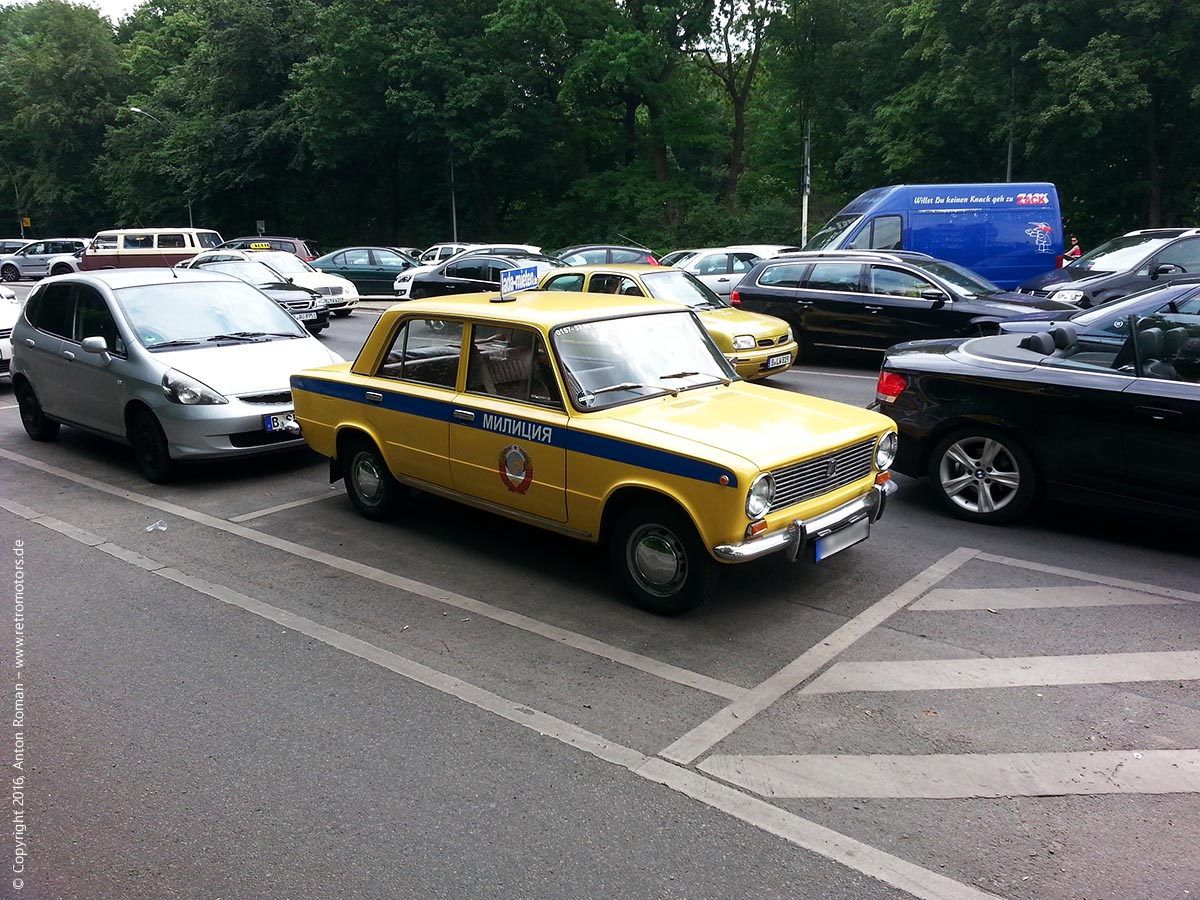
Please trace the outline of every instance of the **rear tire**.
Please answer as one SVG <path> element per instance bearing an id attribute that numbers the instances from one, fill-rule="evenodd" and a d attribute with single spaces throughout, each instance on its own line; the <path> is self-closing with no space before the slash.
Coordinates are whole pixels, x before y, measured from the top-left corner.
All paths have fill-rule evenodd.
<path id="1" fill-rule="evenodd" d="M 152 483 L 159 484 L 170 482 L 175 476 L 177 471 L 175 462 L 171 458 L 167 439 L 157 419 L 150 411 L 142 409 L 131 415 L 128 432 L 128 438 L 133 448 L 138 466 L 145 478 Z"/>
<path id="2" fill-rule="evenodd" d="M 24 427 L 29 437 L 36 441 L 48 442 L 56 439 L 60 430 L 60 423 L 48 418 L 41 407 L 31 386 L 22 379 L 17 385 L 14 392 L 18 403 L 20 416 Z"/>
<path id="3" fill-rule="evenodd" d="M 57 276 L 72 273 L 74 270 L 69 266 L 60 264 L 53 267 L 50 274 L 53 276 Z"/>
<path id="4" fill-rule="evenodd" d="M 373 442 L 365 438 L 357 438 L 347 444 L 344 453 L 343 472 L 348 496 L 359 513 L 366 518 L 373 520 L 384 520 L 392 516 L 401 505 L 405 489 L 392 475 L 381 453 Z"/>
<path id="5" fill-rule="evenodd" d="M 609 548 L 610 560 L 616 574 L 636 604 L 646 611 L 665 616 L 679 615 L 695 608 L 709 599 L 715 591 L 719 580 L 719 567 L 706 551 L 692 522 L 680 509 L 664 501 L 652 501 L 637 505 L 622 513 L 614 527 Z"/>
<path id="6" fill-rule="evenodd" d="M 1036 494 L 1037 476 L 1032 458 L 1012 436 L 998 429 L 980 425 L 961 428 L 945 436 L 935 447 L 930 459 L 929 471 L 937 498 L 951 513 L 964 520 L 987 524 L 1002 524 L 1016 519 L 1028 510 Z"/>

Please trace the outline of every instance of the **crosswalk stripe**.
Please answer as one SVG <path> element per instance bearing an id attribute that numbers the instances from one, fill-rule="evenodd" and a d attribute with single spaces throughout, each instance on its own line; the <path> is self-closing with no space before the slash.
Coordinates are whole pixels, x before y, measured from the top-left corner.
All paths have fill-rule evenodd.
<path id="1" fill-rule="evenodd" d="M 1166 651 L 1063 656 L 863 662 L 845 661 L 836 663 L 802 689 L 803 694 L 862 692 L 951 690 L 1043 685 L 1102 684 L 1172 680 L 1200 680 L 1200 651 Z"/>
<path id="2" fill-rule="evenodd" d="M 1179 604 L 1184 601 L 1144 593 L 1099 585 L 1017 588 L 959 589 L 940 588 L 933 590 L 908 607 L 913 611 L 983 610 L 1094 607 L 1129 605 L 1150 605 Z"/>
<path id="3" fill-rule="evenodd" d="M 1200 749 L 1031 753 L 842 756 L 838 755 L 770 756 L 713 755 L 698 767 L 716 778 L 768 798 L 894 798 L 953 799 L 1022 796 L 1200 793 Z"/>

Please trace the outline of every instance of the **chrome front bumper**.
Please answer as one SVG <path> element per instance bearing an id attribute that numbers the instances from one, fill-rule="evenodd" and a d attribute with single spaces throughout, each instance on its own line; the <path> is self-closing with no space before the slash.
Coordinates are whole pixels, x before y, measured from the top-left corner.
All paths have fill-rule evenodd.
<path id="1" fill-rule="evenodd" d="M 888 496 L 896 490 L 895 482 L 888 481 L 881 485 L 876 485 L 862 495 L 840 506 L 807 520 L 797 519 L 780 531 L 734 544 L 723 544 L 713 547 L 713 553 L 723 561 L 737 563 L 753 560 L 774 552 L 786 551 L 790 561 L 795 561 L 810 541 L 830 535 L 867 517 L 874 523 L 882 516 Z"/>

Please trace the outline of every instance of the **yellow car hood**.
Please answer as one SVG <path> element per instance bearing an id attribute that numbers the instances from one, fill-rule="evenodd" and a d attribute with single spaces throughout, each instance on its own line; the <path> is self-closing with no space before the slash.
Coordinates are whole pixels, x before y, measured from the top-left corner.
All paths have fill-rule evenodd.
<path id="1" fill-rule="evenodd" d="M 851 405 L 740 381 L 726 387 L 703 388 L 615 408 L 605 419 L 606 433 L 673 452 L 694 453 L 698 444 L 737 455 L 762 470 L 812 456 L 877 435 L 894 427 L 890 418 Z"/>
<path id="2" fill-rule="evenodd" d="M 738 335 L 751 335 L 757 339 L 780 336 L 789 329 L 788 323 L 776 317 L 735 308 L 723 308 L 712 310 L 696 310 L 706 330 L 715 337 L 719 334 L 727 338 L 731 348 L 733 338 Z"/>

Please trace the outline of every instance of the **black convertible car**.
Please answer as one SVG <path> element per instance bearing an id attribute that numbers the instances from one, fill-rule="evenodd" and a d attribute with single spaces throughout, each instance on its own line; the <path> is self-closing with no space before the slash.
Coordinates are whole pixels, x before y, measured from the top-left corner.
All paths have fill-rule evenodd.
<path id="1" fill-rule="evenodd" d="M 1059 324 L 1044 332 L 901 344 L 887 351 L 878 380 L 875 408 L 897 421 L 901 446 L 893 468 L 909 476 L 930 476 L 936 495 L 951 512 L 967 520 L 991 523 L 1010 521 L 1024 512 L 1039 494 L 1116 509 L 1133 508 L 1200 519 L 1200 315 L 1166 313 L 1130 318 L 1122 344 L 1081 337 L 1070 324 Z"/>

